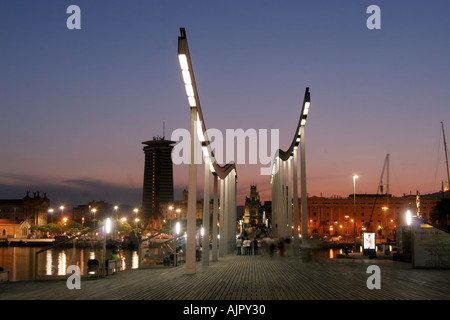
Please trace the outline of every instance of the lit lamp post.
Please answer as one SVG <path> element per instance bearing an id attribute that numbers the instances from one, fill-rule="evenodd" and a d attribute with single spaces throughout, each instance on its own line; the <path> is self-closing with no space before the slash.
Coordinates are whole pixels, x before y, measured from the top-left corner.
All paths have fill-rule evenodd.
<path id="1" fill-rule="evenodd" d="M 389 207 L 385 206 L 381 208 L 384 212 L 384 213 L 383 217 L 384 215 L 385 227 L 386 227 L 385 234 L 386 238 L 387 238 L 390 232 L 389 224 L 388 221 L 389 221 L 388 216 L 388 208 Z"/>
<path id="2" fill-rule="evenodd" d="M 94 223 L 94 229 L 95 227 L 96 220 L 95 216 L 97 209 L 93 208 L 95 209 L 91 209 L 91 211 L 93 214 L 93 220 L 92 220 Z"/>
<path id="3" fill-rule="evenodd" d="M 115 231 L 117 223 L 118 223 L 118 208 L 119 208 L 116 204 L 114 207 L 115 215 L 115 217 L 114 222 L 112 226 L 114 229 L 114 235 L 113 239 L 115 240 L 115 239 L 117 235 L 116 231 Z"/>
<path id="4" fill-rule="evenodd" d="M 115 219 L 118 220 L 118 208 L 119 208 L 116 204 L 114 207 L 115 215 Z"/>
<path id="5" fill-rule="evenodd" d="M 171 221 L 172 223 L 172 212 L 174 208 L 171 204 L 169 207 L 168 205 L 169 215 L 168 214 L 169 222 L 169 235 L 171 231 L 172 233 Z"/>
<path id="6" fill-rule="evenodd" d="M 199 102 L 195 80 L 193 75 L 185 29 L 181 28 L 181 35 L 178 39 L 178 57 L 189 105 L 191 113 L 190 130 L 190 135 L 191 139 L 190 148 L 191 152 L 190 157 L 188 191 L 189 189 L 188 198 L 187 227 L 186 267 L 186 274 L 194 274 L 196 270 L 196 246 L 195 242 L 196 224 L 196 206 L 197 170 L 195 160 L 196 149 L 195 142 L 197 131 L 196 121 L 198 116 L 197 109 Z"/>
<path id="7" fill-rule="evenodd" d="M 174 244 L 175 249 L 174 256 L 174 265 L 177 266 L 177 262 L 178 258 L 177 253 L 177 238 L 180 233 L 181 229 L 180 223 L 178 220 L 175 225 L 175 231 Z M 179 210 L 178 208 L 177 210 Z"/>
<path id="8" fill-rule="evenodd" d="M 137 223 L 139 220 L 137 216 L 138 214 L 139 209 L 135 208 L 133 211 L 135 214 L 135 226 L 137 229 Z"/>
<path id="9" fill-rule="evenodd" d="M 50 208 L 52 209 L 49 209 L 48 211 L 51 216 L 51 222 L 53 225 L 53 217 L 54 209 Z"/>
<path id="10" fill-rule="evenodd" d="M 353 175 L 353 208 L 354 226 L 354 252 L 356 252 L 356 191 L 355 193 L 356 187 L 356 179 L 359 177 L 356 175 L 357 174 Z"/>
<path id="11" fill-rule="evenodd" d="M 62 204 L 59 208 L 61 211 L 61 217 L 63 217 L 63 212 L 65 208 Z"/>
<path id="12" fill-rule="evenodd" d="M 302 109 L 302 113 L 300 125 L 300 142 L 301 180 L 301 230 L 302 242 L 304 245 L 307 244 L 308 234 L 308 223 L 307 225 L 308 218 L 307 209 L 308 211 L 307 200 L 306 165 L 305 142 L 305 131 L 306 119 L 309 112 L 310 104 L 310 95 L 309 88 L 306 88 L 304 101 Z M 298 203 L 298 199 L 297 201 L 294 203 Z M 296 158 L 295 161 L 296 164 Z M 294 178 L 297 179 L 297 177 Z"/>
<path id="13" fill-rule="evenodd" d="M 108 217 L 103 225 L 103 241 L 102 260 L 102 266 L 103 264 L 102 272 L 102 276 L 105 276 L 106 262 L 106 241 L 107 233 L 108 235 L 111 231 L 111 219 L 109 218 Z"/>
<path id="14" fill-rule="evenodd" d="M 228 183 L 226 187 L 228 191 L 225 195 L 224 203 L 227 203 L 225 215 L 235 216 L 236 207 L 235 204 L 236 200 L 235 185 L 237 182 L 235 164 L 231 162 L 222 168 L 213 161 L 213 154 L 209 148 L 209 141 L 207 141 L 206 132 L 195 80 L 186 37 L 185 28 L 180 28 L 181 35 L 178 39 L 178 57 L 191 115 L 190 128 L 190 153 L 188 195 L 187 217 L 186 264 L 186 274 L 194 274 L 196 269 L 196 210 L 197 176 L 196 151 L 199 140 L 202 144 L 203 156 L 205 160 L 205 172 L 208 171 L 208 160 L 210 165 L 210 171 L 214 174 L 218 168 L 219 170 L 218 174 L 221 179 L 227 179 Z M 234 234 L 232 234 L 231 229 L 234 224 L 234 219 L 228 219 L 229 221 L 225 229 L 221 229 L 227 236 L 222 247 L 225 251 L 231 249 L 231 240 L 234 245 Z M 204 185 L 204 192 L 208 192 L 209 183 Z M 210 234 L 206 230 L 205 234 Z"/>

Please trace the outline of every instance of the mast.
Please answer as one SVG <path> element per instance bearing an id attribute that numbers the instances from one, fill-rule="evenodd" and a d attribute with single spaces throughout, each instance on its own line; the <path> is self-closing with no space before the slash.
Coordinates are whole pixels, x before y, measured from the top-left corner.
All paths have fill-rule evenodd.
<path id="1" fill-rule="evenodd" d="M 388 208 L 389 192 L 389 154 L 387 154 L 386 157 L 386 162 L 387 174 L 386 195 L 386 205 Z"/>
<path id="2" fill-rule="evenodd" d="M 450 177 L 448 161 L 448 154 L 446 141 L 443 122 L 442 120 L 441 123 L 443 136 L 444 146 L 446 162 L 447 176 L 448 188 L 450 191 Z"/>

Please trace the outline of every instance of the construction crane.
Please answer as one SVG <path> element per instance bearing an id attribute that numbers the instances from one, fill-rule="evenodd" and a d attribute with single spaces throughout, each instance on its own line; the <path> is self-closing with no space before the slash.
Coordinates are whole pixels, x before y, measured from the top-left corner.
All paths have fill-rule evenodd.
<path id="1" fill-rule="evenodd" d="M 370 215 L 369 221 L 367 225 L 367 230 L 369 231 L 370 226 L 372 219 L 373 214 L 375 209 L 377 200 L 380 193 L 383 194 L 383 177 L 386 170 L 387 181 L 386 182 L 386 207 L 385 205 L 386 211 L 385 211 L 386 213 L 388 209 L 389 197 L 389 159 L 390 155 L 388 154 L 387 153 L 384 163 L 381 174 L 380 181 L 378 185 L 377 192 L 375 198 L 374 203 L 372 207 L 372 211 Z"/>
<path id="2" fill-rule="evenodd" d="M 445 134 L 444 129 L 443 121 L 441 121 L 442 132 L 443 136 L 444 144 L 445 156 L 446 162 L 447 176 L 448 186 L 448 190 L 450 190 L 450 177 L 448 161 L 448 152 L 447 147 Z"/>

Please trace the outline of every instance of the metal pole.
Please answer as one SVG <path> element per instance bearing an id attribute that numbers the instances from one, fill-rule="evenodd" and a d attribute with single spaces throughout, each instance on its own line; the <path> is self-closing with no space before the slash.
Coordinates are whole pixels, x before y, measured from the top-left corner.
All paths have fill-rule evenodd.
<path id="1" fill-rule="evenodd" d="M 229 236 L 229 245 L 228 252 L 232 254 L 235 249 L 236 245 L 236 226 L 237 222 L 236 211 L 236 174 L 234 170 L 228 174 L 231 176 L 229 186 L 230 191 L 229 194 L 229 224 L 228 228 Z"/>
<path id="2" fill-rule="evenodd" d="M 224 243 L 225 243 L 226 239 L 225 226 L 225 199 L 224 195 L 225 183 L 226 176 L 225 179 L 221 179 L 220 182 L 220 219 L 219 217 L 220 222 L 219 235 L 220 235 L 219 246 L 219 253 L 221 257 L 225 256 L 226 254 L 226 250 L 225 252 L 226 247 Z"/>
<path id="3" fill-rule="evenodd" d="M 105 277 L 106 267 L 106 227 L 104 223 L 103 228 L 103 246 L 102 253 L 101 258 L 102 256 L 102 263 L 100 264 L 102 267 L 101 277 Z"/>
<path id="4" fill-rule="evenodd" d="M 302 241 L 304 247 L 308 240 L 308 227 L 307 223 L 308 219 L 308 215 L 307 196 L 306 172 L 306 168 L 305 145 L 305 128 L 302 124 L 300 127 L 300 133 L 301 139 L 300 143 L 301 149 L 300 156 L 301 154 L 301 229 Z"/>
<path id="5" fill-rule="evenodd" d="M 218 229 L 217 225 L 218 217 L 218 178 L 217 174 L 214 174 L 214 194 L 213 211 L 212 232 L 212 261 L 216 261 L 218 260 L 217 249 L 217 242 Z"/>
<path id="6" fill-rule="evenodd" d="M 230 210 L 229 195 L 229 191 L 230 175 L 227 175 L 224 181 L 224 199 L 223 203 L 224 207 L 223 214 L 224 222 L 223 227 L 221 225 L 221 229 L 223 228 L 223 230 L 224 238 L 221 237 L 221 250 L 223 246 L 223 255 L 227 255 L 229 252 L 229 226 Z"/>
<path id="7" fill-rule="evenodd" d="M 354 251 L 356 254 L 356 194 L 355 189 L 356 191 L 355 183 L 356 185 L 355 179 L 356 181 L 356 176 L 353 176 L 353 205 L 354 229 Z"/>
<path id="8" fill-rule="evenodd" d="M 210 226 L 209 217 L 209 184 L 210 164 L 210 160 L 208 156 L 204 158 L 204 190 L 203 213 L 203 226 L 204 230 L 203 241 L 203 252 L 202 256 L 203 260 L 203 265 L 208 267 L 209 263 L 209 229 L 210 231 L 209 224 Z"/>
<path id="9" fill-rule="evenodd" d="M 191 149 L 189 169 L 188 196 L 187 228 L 186 251 L 186 274 L 195 274 L 196 270 L 196 199 L 197 177 L 197 170 L 195 160 L 197 135 L 196 131 L 197 109 L 195 108 L 191 108 L 191 126 L 190 130 L 191 142 Z"/>
<path id="10" fill-rule="evenodd" d="M 299 198 L 298 197 L 298 177 L 297 172 L 298 152 L 297 147 L 294 148 L 293 179 L 293 190 L 294 200 L 293 198 L 294 204 L 294 213 L 293 211 L 294 217 L 294 242 L 293 240 L 294 248 L 294 255 L 298 257 L 299 255 L 299 232 L 298 234 L 299 219 L 298 210 L 299 212 L 298 202 Z"/>

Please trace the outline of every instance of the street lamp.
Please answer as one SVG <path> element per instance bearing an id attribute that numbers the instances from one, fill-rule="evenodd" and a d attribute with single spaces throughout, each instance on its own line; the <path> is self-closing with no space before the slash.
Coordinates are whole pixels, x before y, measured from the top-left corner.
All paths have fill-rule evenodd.
<path id="1" fill-rule="evenodd" d="M 356 175 L 357 174 L 353 175 L 353 208 L 354 226 L 354 252 L 356 252 L 356 191 L 355 193 L 356 187 L 356 179 L 359 177 Z"/>
<path id="2" fill-rule="evenodd" d="M 115 214 L 115 219 L 118 220 L 118 208 L 120 208 L 116 205 L 114 206 Z"/>
<path id="3" fill-rule="evenodd" d="M 92 214 L 93 212 L 93 220 L 92 220 L 94 223 L 94 229 L 95 227 L 95 223 L 96 221 L 95 216 L 97 209 L 93 208 L 94 209 L 91 209 Z"/>
<path id="4" fill-rule="evenodd" d="M 188 188 L 189 192 L 188 197 L 187 220 L 187 231 L 188 235 L 186 253 L 186 274 L 194 274 L 196 269 L 195 262 L 195 255 L 196 247 L 195 243 L 196 215 L 196 208 L 197 170 L 195 160 L 195 134 L 198 134 L 198 124 L 194 123 L 197 121 L 198 115 L 197 107 L 200 108 L 200 107 L 194 75 L 190 61 L 190 56 L 186 37 L 185 28 L 180 29 L 181 34 L 178 40 L 178 57 L 182 74 L 191 115 L 190 118 L 190 135 L 191 139 L 190 144 L 190 151 L 191 149 L 189 168 L 189 179 Z"/>
<path id="5" fill-rule="evenodd" d="M 171 228 L 172 222 L 172 212 L 174 208 L 172 205 L 170 205 L 168 206 L 169 212 L 168 216 L 169 222 L 169 233 L 172 232 L 172 226 Z"/>
<path id="6" fill-rule="evenodd" d="M 48 210 L 48 211 L 51 216 L 51 223 L 53 223 L 53 218 L 54 208 L 53 210 L 52 208 Z"/>
<path id="7" fill-rule="evenodd" d="M 63 216 L 63 212 L 65 208 L 62 204 L 59 209 L 61 210 L 61 218 Z"/>
<path id="8" fill-rule="evenodd" d="M 139 221 L 137 217 L 137 216 L 139 209 L 136 208 L 134 209 L 133 210 L 135 214 L 135 219 L 136 227 L 137 229 L 137 222 Z"/>
<path id="9" fill-rule="evenodd" d="M 135 228 L 137 228 L 137 225 L 140 220 L 141 219 L 135 218 Z"/>

